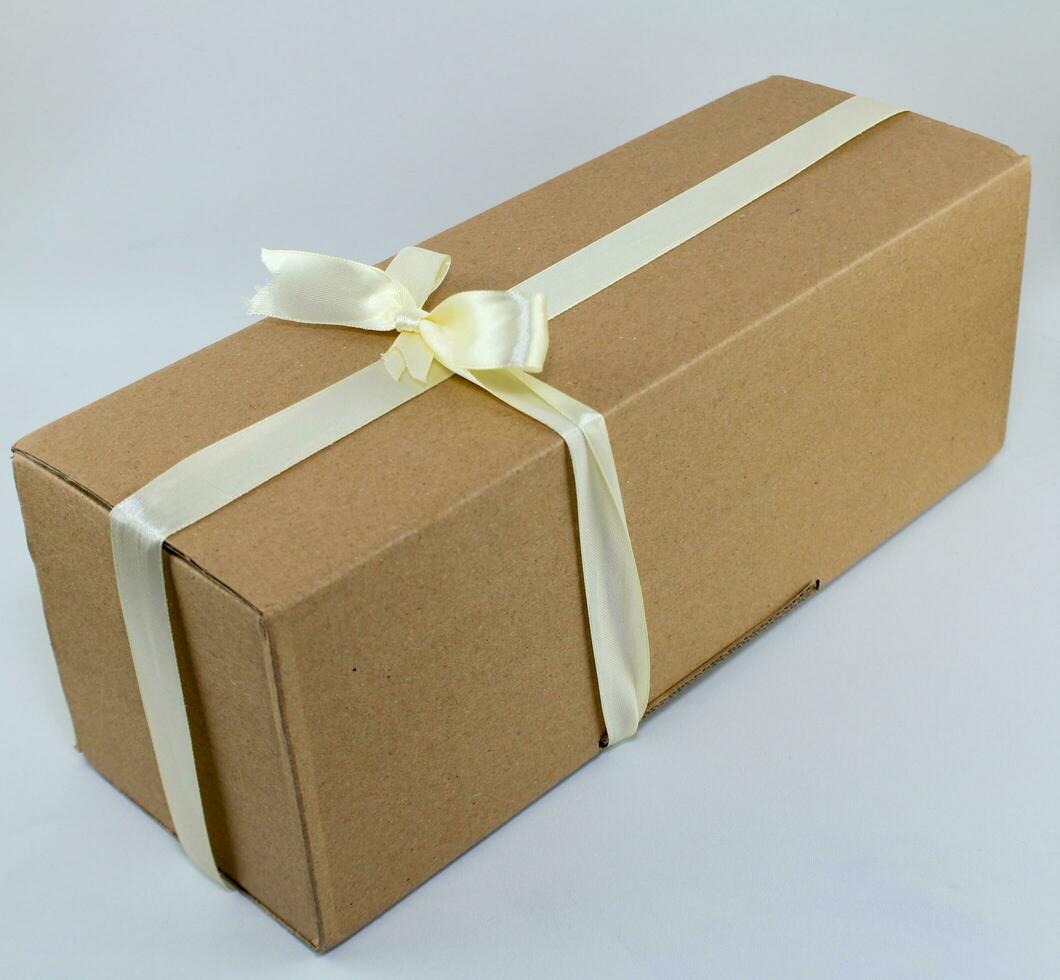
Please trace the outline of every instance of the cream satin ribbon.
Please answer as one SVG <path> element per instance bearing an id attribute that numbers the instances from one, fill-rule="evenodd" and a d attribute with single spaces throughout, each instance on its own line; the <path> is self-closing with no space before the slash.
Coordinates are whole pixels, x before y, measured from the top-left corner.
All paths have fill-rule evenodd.
<path id="1" fill-rule="evenodd" d="M 356 262 L 299 252 L 262 252 L 274 278 L 253 300 L 253 312 L 308 323 L 344 324 L 362 329 L 399 331 L 397 339 L 380 361 L 183 459 L 112 509 L 110 521 L 117 585 L 136 674 L 165 795 L 179 841 L 196 866 L 219 884 L 230 887 L 216 866 L 206 826 L 166 600 L 162 548 L 166 537 L 219 509 L 292 466 L 457 373 L 560 434 L 568 447 L 574 471 L 583 577 L 597 681 L 610 743 L 632 736 L 647 705 L 650 662 L 642 596 L 609 440 L 602 416 L 532 375 L 543 367 L 547 346 L 546 308 L 553 318 L 698 234 L 793 177 L 850 140 L 902 110 L 864 97 L 852 97 L 506 292 L 470 292 L 453 295 L 428 312 L 423 307 L 448 270 L 449 258 L 421 249 L 402 249 L 385 272 Z"/>

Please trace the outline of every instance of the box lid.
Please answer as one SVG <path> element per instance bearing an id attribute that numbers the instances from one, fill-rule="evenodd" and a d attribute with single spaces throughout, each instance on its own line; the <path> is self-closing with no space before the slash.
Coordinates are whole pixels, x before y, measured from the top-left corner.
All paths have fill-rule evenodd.
<path id="1" fill-rule="evenodd" d="M 878 126 L 716 226 L 554 320 L 545 380 L 608 415 L 737 335 L 1005 171 L 1019 158 L 1012 150 L 974 134 L 908 112 Z M 558 436 L 461 380 L 453 378 L 170 539 L 169 545 L 263 611 L 284 608 L 445 514 L 543 453 L 564 451 Z M 26 437 L 15 446 L 111 506 L 185 456 L 371 363 L 392 338 L 344 328 L 299 325 L 271 319 L 261 321 Z M 453 270 L 435 299 L 463 289 L 506 289 L 725 167 L 846 98 L 846 92 L 776 76 L 743 88 L 430 239 L 424 246 L 453 255 Z M 612 432 L 619 473 L 626 465 L 620 433 Z M 637 513 L 627 515 L 637 545 Z"/>

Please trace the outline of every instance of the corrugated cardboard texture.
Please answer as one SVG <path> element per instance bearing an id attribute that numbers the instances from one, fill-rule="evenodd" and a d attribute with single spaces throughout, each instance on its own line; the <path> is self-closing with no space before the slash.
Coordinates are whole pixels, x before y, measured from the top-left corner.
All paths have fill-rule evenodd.
<path id="1" fill-rule="evenodd" d="M 562 444 L 554 434 L 455 378 L 170 539 L 174 591 L 196 741 L 223 869 L 313 945 L 324 949 L 346 937 L 599 751 L 600 719 L 580 585 L 571 482 Z M 984 464 L 1003 441 L 1020 280 L 1029 170 L 1025 159 L 989 140 L 907 113 L 878 126 L 784 186 L 554 321 L 546 379 L 607 415 L 643 583 L 653 648 L 652 697 L 657 700 L 816 580 L 826 583 Z M 34 434 L 16 446 L 21 495 L 56 651 L 83 750 L 116 785 L 165 821 L 107 563 L 106 509 L 181 457 L 371 362 L 389 341 L 365 332 L 265 320 Z M 424 243 L 455 256 L 445 290 L 509 287 L 844 99 L 844 92 L 775 77 L 721 99 Z"/>

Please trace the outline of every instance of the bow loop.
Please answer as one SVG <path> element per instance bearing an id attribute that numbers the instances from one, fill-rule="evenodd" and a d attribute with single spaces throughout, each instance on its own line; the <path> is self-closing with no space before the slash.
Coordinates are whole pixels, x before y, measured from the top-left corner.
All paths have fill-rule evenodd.
<path id="1" fill-rule="evenodd" d="M 524 295 L 515 291 L 468 291 L 454 294 L 441 302 L 420 324 L 420 333 L 435 352 L 435 356 L 447 367 L 458 370 L 522 369 L 535 374 L 542 370 L 548 347 L 547 313 L 544 294 Z"/>
<path id="2" fill-rule="evenodd" d="M 424 308 L 427 298 L 440 284 L 449 270 L 449 256 L 410 246 L 399 251 L 385 271 L 354 261 L 306 252 L 262 250 L 262 259 L 274 278 L 251 299 L 249 312 L 305 323 L 339 325 L 377 331 L 398 331 L 398 337 L 382 357 L 387 370 L 397 381 L 406 370 L 418 381 L 426 382 L 434 361 L 453 372 L 517 368 L 532 373 L 541 372 L 548 349 L 547 313 L 544 294 L 485 290 L 460 292 L 448 297 L 428 313 Z"/>
<path id="3" fill-rule="evenodd" d="M 386 271 L 388 275 L 402 283 L 407 289 L 418 307 L 425 306 L 428 298 L 440 285 L 448 273 L 451 263 L 450 256 L 414 246 L 408 246 L 401 248 L 387 266 Z"/>
<path id="4" fill-rule="evenodd" d="M 249 312 L 302 323 L 338 325 L 376 331 L 394 331 L 397 314 L 417 310 L 419 306 L 406 286 L 398 279 L 375 267 L 345 259 L 306 252 L 262 249 L 262 261 L 273 275 L 272 279 L 257 292 L 249 303 Z"/>

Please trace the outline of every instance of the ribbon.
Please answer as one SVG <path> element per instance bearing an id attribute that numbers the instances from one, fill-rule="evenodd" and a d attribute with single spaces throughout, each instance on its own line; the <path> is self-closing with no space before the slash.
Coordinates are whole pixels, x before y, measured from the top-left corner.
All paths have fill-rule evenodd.
<path id="1" fill-rule="evenodd" d="M 509 290 L 464 292 L 448 297 L 428 313 L 423 306 L 449 270 L 449 258 L 423 249 L 403 248 L 385 271 L 348 260 L 301 252 L 262 251 L 273 278 L 252 300 L 251 311 L 305 323 L 341 324 L 362 329 L 397 331 L 398 338 L 378 362 L 183 459 L 112 509 L 110 523 L 117 585 L 133 661 L 166 800 L 180 844 L 197 867 L 223 887 L 231 887 L 216 866 L 206 826 L 166 600 L 162 550 L 166 537 L 210 514 L 306 458 L 456 374 L 559 433 L 567 445 L 574 473 L 583 579 L 598 686 L 609 743 L 634 735 L 648 701 L 650 662 L 642 596 L 609 439 L 602 415 L 533 376 L 543 368 L 548 342 L 546 308 L 554 318 L 777 187 L 855 137 L 903 110 L 856 95 Z"/>

